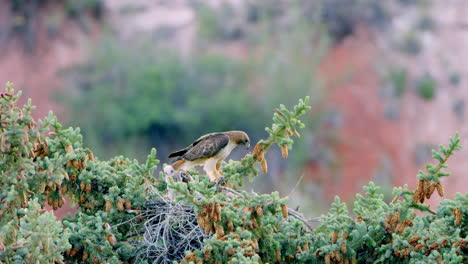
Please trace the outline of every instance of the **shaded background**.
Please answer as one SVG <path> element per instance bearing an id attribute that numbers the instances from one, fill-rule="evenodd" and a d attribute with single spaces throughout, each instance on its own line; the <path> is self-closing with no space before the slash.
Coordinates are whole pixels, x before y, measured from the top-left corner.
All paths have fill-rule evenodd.
<path id="1" fill-rule="evenodd" d="M 282 195 L 289 195 L 291 207 L 299 205 L 303 211 L 315 216 L 326 208 L 335 194 L 349 201 L 370 179 L 383 186 L 388 195 L 392 186 L 408 183 L 412 188 L 416 182 L 415 175 L 431 157 L 431 150 L 459 130 L 463 142 L 468 132 L 465 122 L 465 103 L 467 99 L 468 55 L 468 3 L 461 0 L 434 1 L 412 0 L 375 1 L 371 0 L 271 1 L 237 0 L 5 0 L 0 3 L 0 82 L 12 81 L 37 107 L 35 118 L 43 118 L 51 108 L 66 125 L 81 127 L 87 145 L 103 160 L 121 154 L 143 160 L 152 147 L 157 147 L 162 162 L 170 162 L 165 158 L 171 151 L 184 147 L 203 134 L 215 131 L 246 130 L 254 141 L 267 136 L 264 127 L 270 125 L 273 110 L 280 102 L 290 107 L 300 98 L 310 94 L 312 110 L 306 118 L 307 127 L 287 160 L 283 160 L 277 148 L 268 154 L 270 173 L 257 178 L 251 187 L 262 193 L 278 189 Z M 447 196 L 468 191 L 467 147 L 448 162 L 453 175 L 445 183 Z M 242 157 L 246 150 L 239 149 L 230 156 L 236 159 Z"/>

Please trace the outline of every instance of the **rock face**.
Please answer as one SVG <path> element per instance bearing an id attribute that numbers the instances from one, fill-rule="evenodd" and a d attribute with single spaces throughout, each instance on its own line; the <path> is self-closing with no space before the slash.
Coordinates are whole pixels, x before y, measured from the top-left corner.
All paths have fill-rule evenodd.
<path id="1" fill-rule="evenodd" d="M 38 15 L 35 27 L 35 34 L 34 49 L 29 51 L 24 49 L 24 38 L 18 34 L 10 34 L 0 41 L 0 83 L 2 87 L 8 80 L 15 84 L 16 89 L 23 91 L 22 99 L 33 98 L 33 104 L 37 106 L 37 110 L 34 113 L 36 119 L 41 118 L 48 114 L 50 109 L 60 116 L 64 116 L 65 108 L 53 100 L 54 93 L 63 87 L 62 79 L 59 75 L 60 71 L 78 63 L 85 55 L 86 41 L 96 35 L 97 31 L 95 25 L 90 24 L 87 32 L 83 31 L 77 23 L 63 17 L 58 18 L 53 30 L 49 24 L 47 16 Z M 0 31 L 7 32 L 13 16 L 9 11 L 8 4 L 2 3 L 0 6 L 0 18 L 1 24 Z M 46 7 L 40 12 L 50 12 L 51 7 Z"/>
<path id="2" fill-rule="evenodd" d="M 467 154 L 465 139 L 468 131 L 464 120 L 465 102 L 468 98 L 468 90 L 463 88 L 464 79 L 468 76 L 464 62 L 459 56 L 467 56 L 460 47 L 467 44 L 462 30 L 457 30 L 457 25 L 463 22 L 452 17 L 448 22 L 441 15 L 440 30 L 422 34 L 428 43 L 423 43 L 419 54 L 409 56 L 380 43 L 389 40 L 363 27 L 359 27 L 355 34 L 334 47 L 326 56 L 321 68 L 321 74 L 333 84 L 326 88 L 329 92 L 328 106 L 338 111 L 341 116 L 341 125 L 337 130 L 337 140 L 332 146 L 338 160 L 338 168 L 327 169 L 310 162 L 308 168 L 311 181 L 322 185 L 324 195 L 330 199 L 335 193 L 350 199 L 354 193 L 360 191 L 361 186 L 370 180 L 383 184 L 396 185 L 409 184 L 411 188 L 415 187 L 417 170 L 424 169 L 425 163 L 431 161 L 430 150 L 440 144 L 446 144 L 455 131 L 459 131 L 465 148 L 458 152 L 448 163 L 452 176 L 444 181 L 447 197 L 454 197 L 456 192 L 467 192 L 468 178 L 463 176 L 468 169 L 468 164 L 464 160 Z M 379 72 L 378 64 L 382 63 L 402 65 L 407 69 L 409 78 L 405 92 L 398 98 L 388 98 L 381 90 L 388 84 Z M 435 95 L 431 100 L 426 100 L 417 94 L 417 77 L 426 72 L 430 72 L 437 83 Z M 454 14 L 455 5 L 432 7 L 446 10 L 445 14 Z M 336 84 L 336 76 L 345 76 L 344 81 Z M 435 205 L 441 200 L 435 196 L 429 202 Z M 393 35 L 396 29 L 389 28 Z M 456 73 L 456 77 L 447 67 Z M 455 45 L 459 48 L 449 48 Z"/>

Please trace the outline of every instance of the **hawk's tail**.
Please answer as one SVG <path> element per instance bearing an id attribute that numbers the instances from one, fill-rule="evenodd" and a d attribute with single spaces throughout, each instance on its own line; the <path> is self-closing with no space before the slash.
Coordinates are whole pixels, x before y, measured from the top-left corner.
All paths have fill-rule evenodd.
<path id="1" fill-rule="evenodd" d="M 175 170 L 179 170 L 181 167 L 185 162 L 185 160 L 181 160 L 183 159 L 179 160 L 178 160 L 172 164 L 172 166 L 174 169 Z"/>

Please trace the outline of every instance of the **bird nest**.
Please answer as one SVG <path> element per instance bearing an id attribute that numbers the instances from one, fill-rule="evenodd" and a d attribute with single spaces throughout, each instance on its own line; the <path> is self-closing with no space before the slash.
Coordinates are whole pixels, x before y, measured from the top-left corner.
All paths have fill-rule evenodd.
<path id="1" fill-rule="evenodd" d="M 141 239 L 132 243 L 136 248 L 135 254 L 137 263 L 145 260 L 149 263 L 171 263 L 182 260 L 185 256 L 185 252 L 200 249 L 204 246 L 203 240 L 208 237 L 203 230 L 198 226 L 196 218 L 197 215 L 192 206 L 184 205 L 178 203 L 174 203 L 161 196 L 161 200 L 147 202 L 146 207 L 142 210 L 143 224 L 134 223 L 134 228 L 138 227 Z"/>

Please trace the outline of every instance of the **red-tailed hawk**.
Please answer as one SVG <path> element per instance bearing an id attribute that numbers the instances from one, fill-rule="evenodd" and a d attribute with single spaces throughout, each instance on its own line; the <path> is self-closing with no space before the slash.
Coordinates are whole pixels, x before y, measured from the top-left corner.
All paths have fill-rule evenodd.
<path id="1" fill-rule="evenodd" d="M 187 170 L 195 166 L 204 165 L 204 170 L 210 178 L 213 181 L 220 177 L 220 173 L 218 171 L 222 161 L 229 155 L 234 148 L 240 145 L 250 146 L 250 141 L 248 135 L 242 131 L 228 131 L 226 132 L 212 133 L 202 136 L 190 145 L 183 149 L 170 154 L 168 158 L 179 157 L 176 162 L 171 165 L 176 170 L 182 169 L 183 170 Z"/>

